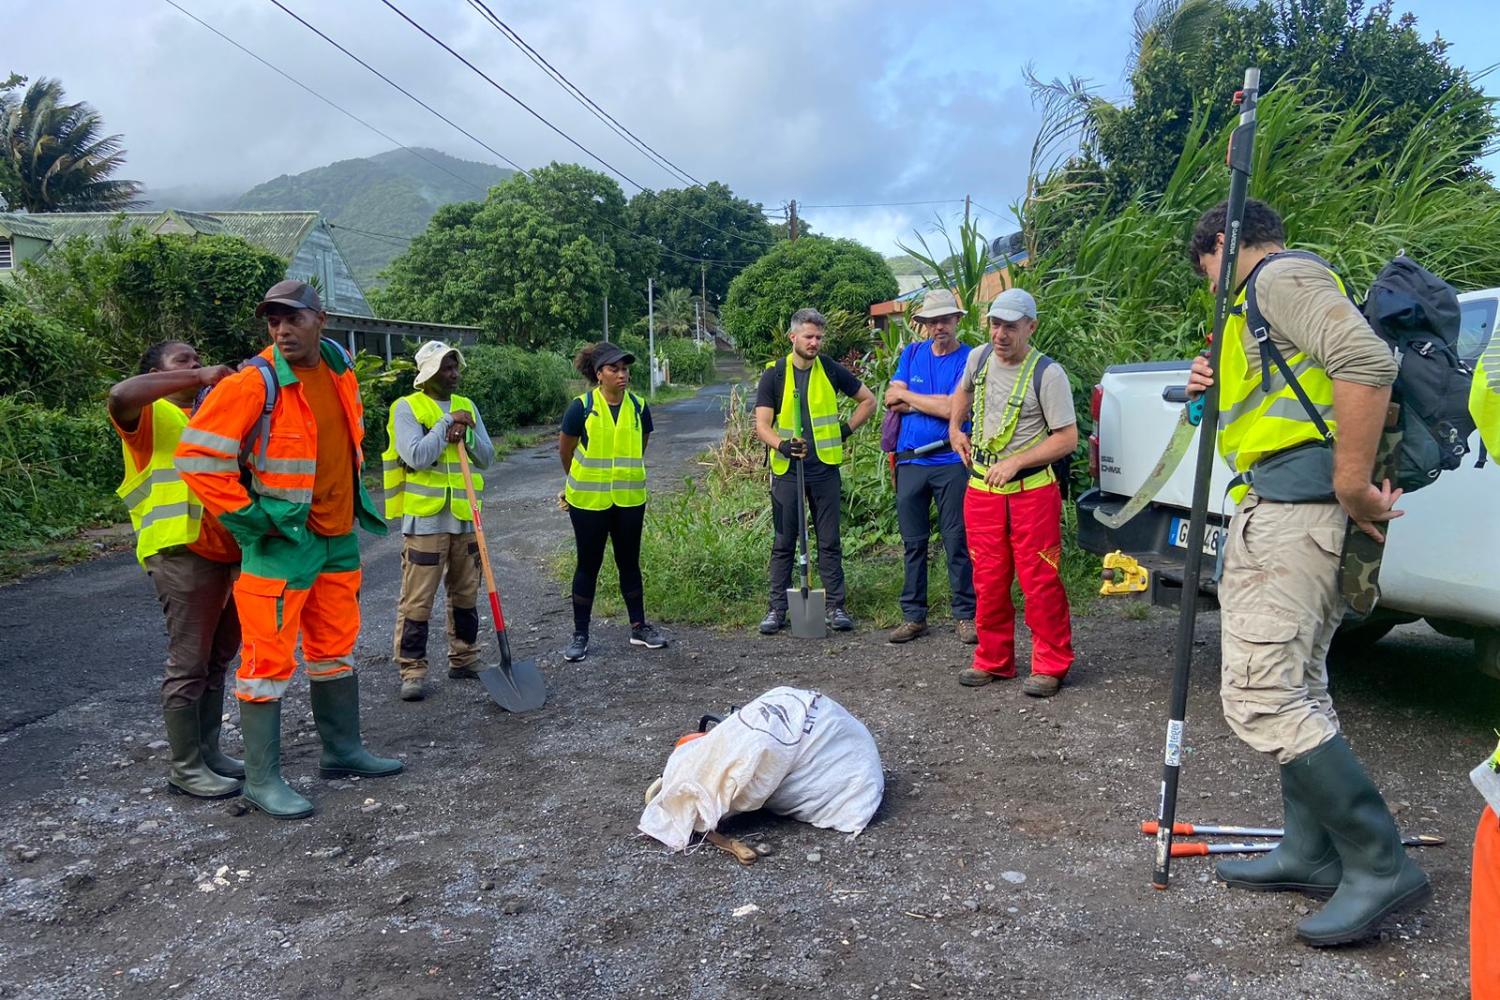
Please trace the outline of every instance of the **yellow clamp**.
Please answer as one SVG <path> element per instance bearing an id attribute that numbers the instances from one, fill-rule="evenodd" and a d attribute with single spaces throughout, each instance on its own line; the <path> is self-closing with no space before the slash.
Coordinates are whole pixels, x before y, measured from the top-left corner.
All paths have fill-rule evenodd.
<path id="1" fill-rule="evenodd" d="M 1489 759 L 1487 763 L 1491 770 L 1496 772 L 1500 772 L 1500 745 L 1497 745 L 1496 750 Z M 1500 731 L 1497 731 L 1497 735 L 1500 735 Z"/>
<path id="2" fill-rule="evenodd" d="M 1102 585 L 1100 591 L 1100 596 L 1115 596 L 1146 592 L 1148 588 L 1148 570 L 1140 564 L 1135 558 L 1117 550 L 1106 555 L 1103 560 Z"/>

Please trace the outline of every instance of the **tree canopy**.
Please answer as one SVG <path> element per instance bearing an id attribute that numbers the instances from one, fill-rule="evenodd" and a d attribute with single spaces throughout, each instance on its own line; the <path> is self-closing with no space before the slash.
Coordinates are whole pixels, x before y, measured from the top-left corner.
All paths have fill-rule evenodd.
<path id="1" fill-rule="evenodd" d="M 656 241 L 664 248 L 657 273 L 660 284 L 701 290 L 705 278 L 710 301 L 722 301 L 734 276 L 748 263 L 759 258 L 777 241 L 777 234 L 762 216 L 761 205 L 736 197 L 729 187 L 716 181 L 705 186 L 640 192 L 629 202 L 629 218 L 632 228 Z M 705 273 L 700 263 L 684 259 L 684 255 L 709 260 Z"/>
<path id="2" fill-rule="evenodd" d="M 740 273 L 731 284 L 721 315 L 725 326 L 749 362 L 768 361 L 784 346 L 783 335 L 792 314 L 799 308 L 814 307 L 827 314 L 839 309 L 862 316 L 873 303 L 893 298 L 899 293 L 896 281 L 880 254 L 852 240 L 809 237 L 780 244 Z"/>
<path id="3" fill-rule="evenodd" d="M 40 78 L 18 95 L 25 78 L 12 74 L 0 87 L 0 201 L 10 210 L 22 209 L 35 213 L 57 211 L 110 211 L 128 208 L 136 203 L 142 187 L 135 181 L 111 179 L 125 159 L 121 135 L 105 135 L 102 117 L 86 102 L 66 103 L 64 90 L 56 79 Z"/>

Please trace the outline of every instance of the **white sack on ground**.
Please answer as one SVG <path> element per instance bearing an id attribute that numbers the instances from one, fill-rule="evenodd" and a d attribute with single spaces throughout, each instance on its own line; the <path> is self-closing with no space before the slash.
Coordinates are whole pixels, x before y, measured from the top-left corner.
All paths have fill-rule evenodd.
<path id="1" fill-rule="evenodd" d="M 676 748 L 667 762 L 660 791 L 645 807 L 638 828 L 674 850 L 684 850 L 695 833 L 713 830 L 724 816 L 763 808 L 821 827 L 856 834 L 864 829 L 880 804 L 885 786 L 878 750 L 867 728 L 833 699 L 817 692 L 781 686 L 760 695 L 702 737 Z"/>

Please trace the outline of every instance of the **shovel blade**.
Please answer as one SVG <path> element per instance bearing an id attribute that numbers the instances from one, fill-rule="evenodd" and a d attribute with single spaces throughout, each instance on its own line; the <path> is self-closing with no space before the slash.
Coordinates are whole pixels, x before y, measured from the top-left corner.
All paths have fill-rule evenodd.
<path id="1" fill-rule="evenodd" d="M 789 619 L 793 636 L 800 638 L 810 638 L 821 639 L 827 636 L 826 611 L 826 592 L 821 589 L 804 592 L 799 588 L 787 589 Z"/>
<path id="2" fill-rule="evenodd" d="M 479 672 L 479 679 L 494 702 L 508 711 L 515 713 L 540 709 L 546 701 L 546 685 L 535 660 L 521 660 L 488 668 Z"/>

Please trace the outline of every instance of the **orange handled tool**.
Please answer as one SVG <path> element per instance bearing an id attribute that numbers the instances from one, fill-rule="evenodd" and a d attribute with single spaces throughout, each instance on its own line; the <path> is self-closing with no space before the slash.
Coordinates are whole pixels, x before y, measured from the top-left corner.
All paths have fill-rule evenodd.
<path id="1" fill-rule="evenodd" d="M 1199 825 L 1183 822 L 1175 822 L 1173 826 L 1173 836 L 1191 836 L 1196 835 L 1213 836 L 1270 837 L 1283 837 L 1284 831 L 1280 828 L 1263 828 L 1236 826 L 1219 826 Z M 1158 823 L 1154 821 L 1143 821 L 1140 828 L 1143 835 L 1154 836 L 1158 833 Z"/>
<path id="2" fill-rule="evenodd" d="M 1265 843 L 1234 843 L 1214 844 L 1187 842 L 1173 843 L 1171 850 L 1171 857 L 1201 856 L 1219 854 L 1259 853 L 1272 851 L 1276 845 Z M 1424 834 L 1407 836 L 1402 838 L 1403 845 L 1409 847 L 1419 847 L 1440 846 L 1447 842 L 1444 837 Z"/>

